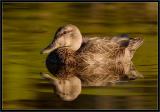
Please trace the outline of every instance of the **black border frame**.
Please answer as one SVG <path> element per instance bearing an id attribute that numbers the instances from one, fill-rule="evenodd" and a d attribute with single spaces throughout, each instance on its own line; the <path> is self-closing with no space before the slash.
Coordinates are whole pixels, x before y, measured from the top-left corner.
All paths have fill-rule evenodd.
<path id="1" fill-rule="evenodd" d="M 1 25 L 0 29 L 1 37 L 0 41 L 1 43 L 0 49 L 1 53 L 0 57 L 1 59 L 1 64 L 0 68 L 1 74 L 0 80 L 1 84 L 1 95 L 0 99 L 1 97 L 1 101 L 0 103 L 1 107 L 0 111 L 61 111 L 59 110 L 63 111 L 66 110 L 64 111 L 80 110 L 93 111 L 97 110 L 96 111 L 100 110 L 115 111 L 121 112 L 126 111 L 138 111 L 136 110 L 141 111 L 158 111 L 156 112 L 160 111 L 160 103 L 159 105 L 160 99 L 160 84 L 159 79 L 160 81 L 159 69 L 160 71 L 159 66 L 159 51 L 160 45 L 159 43 L 160 39 L 159 41 L 160 30 L 159 28 L 160 24 L 159 19 L 160 21 L 160 16 L 159 12 L 160 8 L 160 0 L 0 0 L 0 6 L 1 10 L 0 8 L 1 13 L 0 18 L 1 16 Z M 97 2 L 101 3 L 104 2 L 104 3 L 111 2 L 154 2 L 158 3 L 158 19 L 157 17 L 158 21 L 158 29 L 157 27 L 158 33 L 158 52 L 157 50 L 158 54 L 158 72 L 157 93 L 158 93 L 157 100 L 157 109 L 140 109 L 142 110 L 134 109 L 124 109 L 126 110 L 120 109 L 92 109 L 94 110 L 90 109 L 26 109 L 22 110 L 24 109 L 16 110 L 17 109 L 12 110 L 6 109 L 2 109 L 2 79 L 3 78 L 2 75 L 2 34 L 3 26 L 2 28 L 3 20 L 2 22 L 3 18 L 3 3 L 13 3 L 16 2 L 20 2 L 18 3 L 29 2 L 85 2 L 83 3 L 88 2 L 92 3 Z"/>

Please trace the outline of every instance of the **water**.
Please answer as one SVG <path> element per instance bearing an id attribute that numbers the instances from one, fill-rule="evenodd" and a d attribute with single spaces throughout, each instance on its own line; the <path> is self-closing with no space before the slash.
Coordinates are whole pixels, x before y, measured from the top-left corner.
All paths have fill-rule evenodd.
<path id="1" fill-rule="evenodd" d="M 107 3 L 103 4 L 97 3 L 3 3 L 3 35 L 2 39 L 3 43 L 2 48 L 2 57 L 3 69 L 2 67 L 3 79 L 3 109 L 76 109 L 153 109 L 157 108 L 157 97 L 158 63 L 158 47 L 157 24 L 157 7 L 158 3 Z M 83 88 L 81 94 L 76 100 L 69 102 L 63 101 L 53 94 L 52 86 L 40 76 L 39 72 L 48 72 L 45 66 L 46 55 L 41 55 L 40 52 L 51 40 L 56 30 L 59 26 L 70 23 L 77 25 L 84 35 L 112 36 L 127 33 L 131 36 L 139 36 L 144 38 L 144 43 L 137 51 L 133 59 L 133 62 L 140 73 L 144 74 L 144 78 L 105 87 L 87 87 Z"/>

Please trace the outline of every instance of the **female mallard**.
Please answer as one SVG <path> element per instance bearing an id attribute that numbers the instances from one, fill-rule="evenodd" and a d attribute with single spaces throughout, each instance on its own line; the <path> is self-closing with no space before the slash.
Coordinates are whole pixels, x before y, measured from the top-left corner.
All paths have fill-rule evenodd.
<path id="1" fill-rule="evenodd" d="M 56 59 L 51 59 L 53 62 L 68 65 L 82 65 L 103 64 L 107 64 L 113 61 L 117 63 L 120 63 L 126 66 L 128 62 L 130 62 L 136 50 L 140 47 L 143 42 L 143 39 L 139 38 L 128 38 L 130 37 L 124 35 L 119 37 L 107 38 L 100 38 L 96 37 L 92 38 L 82 38 L 82 36 L 79 29 L 74 25 L 69 24 L 62 27 L 61 27 L 57 30 L 54 38 L 50 45 L 43 49 L 41 53 L 43 54 L 46 53 L 51 53 L 55 54 Z"/>
<path id="2" fill-rule="evenodd" d="M 49 46 L 44 49 L 41 53 L 50 53 L 47 58 L 46 63 L 48 70 L 55 75 L 55 74 L 59 77 L 53 77 L 47 74 L 42 73 L 42 76 L 49 80 L 53 85 L 56 94 L 58 94 L 63 100 L 67 101 L 71 101 L 77 98 L 81 91 L 81 86 L 105 86 L 111 83 L 115 84 L 114 83 L 123 79 L 125 75 L 131 75 L 132 80 L 136 76 L 141 75 L 136 70 L 131 61 L 132 58 L 137 48 L 143 43 L 143 39 L 137 38 L 130 38 L 124 35 L 119 37 L 107 38 L 83 38 L 79 30 L 76 26 L 69 24 L 58 29 L 53 40 Z M 65 67 L 59 73 L 58 69 L 61 67 Z M 70 65 L 77 66 L 72 69 Z M 67 66 L 61 66 L 61 64 L 65 65 Z M 70 69 L 65 68 L 69 67 Z"/>

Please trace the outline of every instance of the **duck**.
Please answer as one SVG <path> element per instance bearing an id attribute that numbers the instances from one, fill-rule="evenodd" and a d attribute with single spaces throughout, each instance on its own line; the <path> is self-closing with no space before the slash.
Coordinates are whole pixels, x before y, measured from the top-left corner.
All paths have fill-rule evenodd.
<path id="1" fill-rule="evenodd" d="M 82 35 L 78 27 L 72 24 L 69 24 L 62 26 L 57 30 L 53 39 L 51 43 L 45 48 L 41 51 L 41 54 L 54 54 L 54 58 L 50 58 L 50 62 L 51 61 L 56 64 L 71 65 L 75 66 L 88 65 L 93 65 L 108 64 L 113 61 L 114 62 L 118 64 L 122 64 L 124 66 L 128 66 L 136 51 L 143 43 L 143 38 L 138 37 L 132 38 L 127 35 L 123 35 L 119 36 L 99 38 L 100 37 L 88 37 L 82 36 Z"/>
<path id="2" fill-rule="evenodd" d="M 80 95 L 82 87 L 95 86 L 106 86 L 109 84 L 113 84 L 126 78 L 130 80 L 130 79 L 134 79 L 138 77 L 143 77 L 143 75 L 138 72 L 132 62 L 132 59 L 136 51 L 143 43 L 143 38 L 138 37 L 132 38 L 127 35 L 116 36 L 112 37 L 106 37 L 102 38 L 98 37 L 90 37 L 82 36 L 81 32 L 77 26 L 70 24 L 59 27 L 55 33 L 55 34 L 53 39 L 49 45 L 41 51 L 41 54 L 48 54 L 46 61 L 46 65 L 50 73 L 54 75 L 53 77 L 47 73 L 41 73 L 41 75 L 51 83 L 56 93 L 62 100 L 67 101 L 72 101 L 76 99 Z"/>

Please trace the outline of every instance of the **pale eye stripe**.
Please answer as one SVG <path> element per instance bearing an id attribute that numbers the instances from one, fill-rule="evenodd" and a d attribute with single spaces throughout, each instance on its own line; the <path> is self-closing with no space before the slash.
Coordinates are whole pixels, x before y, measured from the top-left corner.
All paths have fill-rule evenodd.
<path id="1" fill-rule="evenodd" d="M 73 31 L 71 30 L 67 30 L 69 31 L 65 31 L 61 34 L 66 34 Z"/>

